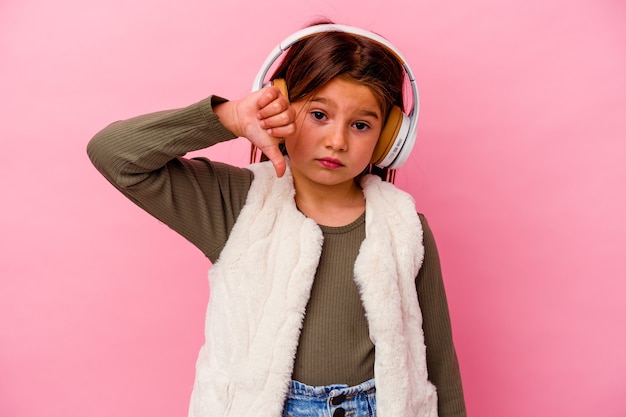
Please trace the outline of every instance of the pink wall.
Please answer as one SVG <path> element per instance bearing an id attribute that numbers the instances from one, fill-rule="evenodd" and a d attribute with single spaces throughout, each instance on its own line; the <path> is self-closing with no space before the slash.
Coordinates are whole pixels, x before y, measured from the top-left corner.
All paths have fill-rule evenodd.
<path id="1" fill-rule="evenodd" d="M 146 0 L 46 1 L 3 1 L 0 7 L 0 115 L 2 214 L 0 225 L 0 415 L 15 417 L 55 416 L 180 416 L 186 413 L 208 290 L 205 273 L 210 264 L 197 250 L 117 194 L 91 167 L 84 150 L 87 140 L 106 123 L 140 113 L 185 105 L 213 93 L 235 98 L 247 91 L 262 59 L 281 38 L 320 13 L 341 22 L 368 27 L 389 37 L 410 59 L 422 92 L 422 115 L 418 148 L 397 183 L 412 193 L 429 218 L 440 247 L 470 414 L 483 417 L 584 416 L 624 417 L 626 410 L 626 317 L 625 214 L 626 154 L 626 7 L 622 0 L 561 0 L 391 1 L 339 0 L 316 2 L 230 0 L 221 2 Z M 244 164 L 246 147 L 232 143 L 215 151 L 223 160 Z"/>

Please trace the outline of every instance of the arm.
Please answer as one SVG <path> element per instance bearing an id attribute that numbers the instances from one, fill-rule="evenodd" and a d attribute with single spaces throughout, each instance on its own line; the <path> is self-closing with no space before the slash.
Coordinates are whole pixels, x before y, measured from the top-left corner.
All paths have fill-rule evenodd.
<path id="1" fill-rule="evenodd" d="M 100 132 L 90 141 L 87 151 L 94 165 L 116 188 L 142 208 L 188 239 L 213 261 L 217 258 L 244 203 L 252 178 L 252 173 L 248 170 L 210 161 L 204 158 L 188 159 L 182 157 L 188 152 L 208 147 L 216 143 L 243 136 L 270 155 L 279 175 L 283 173 L 285 161 L 277 148 L 282 136 L 293 132 L 295 114 L 288 101 L 275 87 L 269 87 L 232 102 L 214 96 L 186 108 L 154 113 L 111 124 Z"/>
<path id="2" fill-rule="evenodd" d="M 438 253 L 433 235 L 425 218 L 420 214 L 424 232 L 423 236 L 425 251 L 424 261 L 416 280 L 419 303 L 422 310 L 424 335 L 427 348 L 427 364 L 430 381 L 437 387 L 438 397 L 438 417 L 465 417 L 466 415 L 462 384 L 458 362 L 453 342 L 449 313 Z"/>
<path id="3" fill-rule="evenodd" d="M 243 203 L 252 178 L 251 172 L 202 159 L 186 159 L 182 156 L 191 151 L 208 147 L 216 143 L 232 139 L 234 135 L 221 124 L 219 118 L 213 113 L 212 106 L 225 101 L 216 97 L 212 97 L 182 109 L 154 113 L 111 124 L 96 135 L 89 143 L 87 151 L 94 165 L 117 189 L 143 209 L 188 239 L 210 258 L 221 248 Z"/>

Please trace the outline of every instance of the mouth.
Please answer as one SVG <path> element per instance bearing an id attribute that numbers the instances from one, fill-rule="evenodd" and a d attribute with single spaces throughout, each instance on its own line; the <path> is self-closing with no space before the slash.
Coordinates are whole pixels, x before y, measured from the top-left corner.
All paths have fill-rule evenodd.
<path id="1" fill-rule="evenodd" d="M 328 157 L 324 158 L 317 159 L 317 161 L 324 167 L 330 169 L 335 169 L 340 168 L 344 166 L 342 162 L 340 160 L 333 158 Z"/>

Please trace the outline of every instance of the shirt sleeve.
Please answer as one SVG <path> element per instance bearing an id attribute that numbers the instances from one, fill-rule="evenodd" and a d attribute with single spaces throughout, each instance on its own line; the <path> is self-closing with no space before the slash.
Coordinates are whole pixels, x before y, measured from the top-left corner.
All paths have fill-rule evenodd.
<path id="1" fill-rule="evenodd" d="M 417 292 L 423 318 L 423 328 L 427 353 L 427 365 L 430 381 L 436 386 L 438 395 L 438 417 L 466 417 L 466 411 L 459 365 L 453 341 L 449 312 L 441 270 L 440 261 L 434 237 L 426 219 L 420 213 L 420 218 L 423 228 L 423 239 L 425 250 L 424 260 L 416 281 Z"/>
<path id="2" fill-rule="evenodd" d="M 94 166 L 121 192 L 140 207 L 183 236 L 201 250 L 212 262 L 216 260 L 245 201 L 253 176 L 251 171 L 202 158 L 185 159 L 185 153 L 209 147 L 217 143 L 233 139 L 234 135 L 223 126 L 212 110 L 212 106 L 227 100 L 214 96 L 184 108 L 153 113 L 114 123 L 97 133 L 87 146 L 87 152 Z"/>

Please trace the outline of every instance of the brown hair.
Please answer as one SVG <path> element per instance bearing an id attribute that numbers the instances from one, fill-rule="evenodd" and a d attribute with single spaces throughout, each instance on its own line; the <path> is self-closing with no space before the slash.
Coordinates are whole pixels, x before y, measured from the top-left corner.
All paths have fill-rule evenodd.
<path id="1" fill-rule="evenodd" d="M 283 59 L 270 79 L 281 78 L 285 80 L 290 101 L 294 102 L 310 96 L 333 79 L 338 77 L 364 85 L 370 88 L 379 104 L 385 118 L 393 105 L 404 108 L 403 91 L 405 72 L 401 64 L 393 53 L 388 48 L 369 38 L 338 31 L 316 33 L 295 43 L 288 49 Z M 393 181 L 393 171 L 369 165 L 365 172 L 372 172 L 389 181 Z M 332 23 L 325 21 L 314 24 Z"/>

